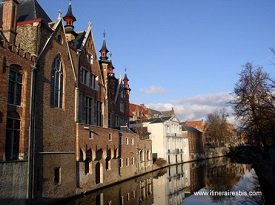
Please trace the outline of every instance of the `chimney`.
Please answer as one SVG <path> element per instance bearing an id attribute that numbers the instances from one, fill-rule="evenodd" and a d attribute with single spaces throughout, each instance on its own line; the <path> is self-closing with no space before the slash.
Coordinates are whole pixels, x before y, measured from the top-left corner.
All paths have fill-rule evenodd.
<path id="1" fill-rule="evenodd" d="M 16 23 L 17 9 L 17 5 L 19 4 L 17 0 L 3 0 L 3 7 L 2 26 L 2 30 L 4 35 L 9 42 L 13 44 L 15 43 L 16 29 Z"/>

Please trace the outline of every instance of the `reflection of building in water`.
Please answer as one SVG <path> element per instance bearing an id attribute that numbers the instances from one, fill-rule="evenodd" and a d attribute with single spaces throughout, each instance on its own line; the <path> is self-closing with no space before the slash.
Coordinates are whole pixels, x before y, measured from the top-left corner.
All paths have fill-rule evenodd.
<path id="1" fill-rule="evenodd" d="M 244 169 L 242 165 L 240 164 L 232 164 L 227 160 L 224 158 L 213 158 L 215 159 L 208 160 L 206 164 L 205 177 L 205 183 L 206 187 L 210 189 L 222 191 L 223 190 L 228 190 L 232 188 L 240 179 L 240 178 L 244 173 Z"/>
<path id="2" fill-rule="evenodd" d="M 187 164 L 182 164 L 174 166 L 171 166 L 167 168 L 167 173 L 164 175 L 154 180 L 154 204 L 159 205 L 168 205 L 166 204 L 173 205 L 182 204 L 182 202 L 185 197 L 186 193 L 189 193 L 190 181 L 190 163 L 185 163 Z"/>
<path id="3" fill-rule="evenodd" d="M 154 202 L 153 194 L 154 196 L 153 185 L 153 174 L 151 173 L 124 182 L 87 195 L 81 198 L 76 199 L 74 204 L 104 205 L 152 205 Z"/>
<path id="4" fill-rule="evenodd" d="M 204 187 L 205 183 L 204 181 L 205 169 L 204 161 L 200 161 L 202 162 L 192 162 L 190 165 L 190 193 L 194 193 L 193 192 L 198 190 L 203 187 Z"/>

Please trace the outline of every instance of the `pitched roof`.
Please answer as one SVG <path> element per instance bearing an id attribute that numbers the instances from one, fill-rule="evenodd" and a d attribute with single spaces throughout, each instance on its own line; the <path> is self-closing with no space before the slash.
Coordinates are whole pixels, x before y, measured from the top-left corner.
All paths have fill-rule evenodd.
<path id="1" fill-rule="evenodd" d="M 205 124 L 203 120 L 198 120 L 200 121 L 189 121 L 183 122 L 180 124 L 188 126 L 193 127 L 201 131 L 203 131 L 205 126 Z"/>
<path id="2" fill-rule="evenodd" d="M 50 18 L 40 5 L 36 0 L 16 0 L 19 2 L 17 10 L 17 18 L 16 16 L 17 22 L 19 22 L 36 19 L 40 18 L 44 20 L 45 23 L 48 23 L 52 21 Z M 3 3 L 0 3 L 0 21 L 2 21 L 3 5 Z"/>
<path id="3" fill-rule="evenodd" d="M 84 32 L 77 33 L 77 36 L 74 40 L 74 47 L 78 49 L 82 48 L 81 47 L 86 34 L 86 31 L 82 31 Z"/>
<path id="4" fill-rule="evenodd" d="M 143 121 L 145 122 L 149 122 L 150 124 L 161 123 L 162 123 L 169 120 L 170 119 L 171 119 L 170 115 L 169 117 L 163 117 L 153 118 Z"/>
<path id="5" fill-rule="evenodd" d="M 182 125 L 182 130 L 185 131 L 191 132 L 196 134 L 200 134 L 201 132 L 201 131 L 193 127 L 185 125 Z"/>
<path id="6" fill-rule="evenodd" d="M 144 104 L 139 105 L 131 103 L 129 103 L 129 113 L 132 117 L 134 112 L 135 113 L 138 111 L 141 115 L 142 113 L 142 117 L 146 117 L 144 116 L 148 115 L 149 109 L 144 106 Z"/>
<path id="7" fill-rule="evenodd" d="M 165 116 L 171 116 L 175 115 L 174 109 L 172 108 L 171 110 L 165 111 L 161 111 L 162 115 Z"/>

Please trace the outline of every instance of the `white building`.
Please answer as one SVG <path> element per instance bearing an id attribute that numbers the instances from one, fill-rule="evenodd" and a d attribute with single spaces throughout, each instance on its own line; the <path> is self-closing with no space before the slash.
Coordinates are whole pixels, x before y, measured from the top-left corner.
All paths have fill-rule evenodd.
<path id="1" fill-rule="evenodd" d="M 154 190 L 154 204 L 163 205 L 178 205 L 182 204 L 183 199 L 188 195 L 190 195 L 190 163 L 183 163 L 185 164 L 180 164 L 173 166 L 168 166 L 167 171 L 164 175 L 157 178 L 154 178 L 153 184 Z"/>
<path id="2" fill-rule="evenodd" d="M 153 159 L 162 158 L 167 160 L 168 164 L 172 164 L 184 162 L 189 160 L 189 152 L 188 139 L 182 137 L 182 129 L 179 121 L 175 115 L 167 116 L 163 117 L 153 118 L 141 123 L 143 127 L 147 127 L 148 131 L 150 134 L 150 138 L 152 141 L 152 149 Z M 138 125 L 133 125 L 136 126 Z"/>

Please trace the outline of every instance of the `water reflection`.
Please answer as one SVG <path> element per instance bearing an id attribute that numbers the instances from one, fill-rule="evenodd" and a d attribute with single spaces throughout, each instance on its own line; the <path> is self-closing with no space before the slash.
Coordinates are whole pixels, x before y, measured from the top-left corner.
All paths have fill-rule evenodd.
<path id="1" fill-rule="evenodd" d="M 72 205 L 129 205 L 165 205 L 198 204 L 242 204 L 246 203 L 253 204 L 263 204 L 262 198 L 259 194 L 251 196 L 235 196 L 229 195 L 232 193 L 253 191 L 255 193 L 260 190 L 257 177 L 251 166 L 231 163 L 225 158 L 216 158 L 211 160 L 186 163 L 173 166 L 133 179 L 87 195 L 77 199 L 61 204 Z M 206 192 L 208 196 L 204 195 Z"/>

